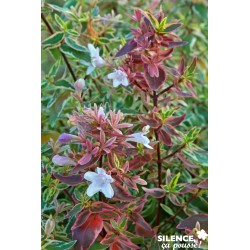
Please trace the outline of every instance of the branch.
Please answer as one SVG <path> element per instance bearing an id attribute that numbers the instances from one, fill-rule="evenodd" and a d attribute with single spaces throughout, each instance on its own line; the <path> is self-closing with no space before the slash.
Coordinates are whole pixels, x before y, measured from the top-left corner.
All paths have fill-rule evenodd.
<path id="1" fill-rule="evenodd" d="M 164 89 L 160 92 L 159 92 L 157 96 L 159 97 L 161 95 L 166 92 L 170 91 L 171 88 L 174 87 L 174 84 L 173 84 L 168 87 Z"/>
<path id="2" fill-rule="evenodd" d="M 153 97 L 148 91 L 144 89 L 135 81 L 134 80 L 134 85 L 135 85 L 144 92 L 146 93 L 151 97 Z"/>
<path id="3" fill-rule="evenodd" d="M 162 162 L 160 150 L 160 143 L 158 143 L 157 146 L 157 156 L 158 174 L 158 187 L 161 187 L 162 181 Z M 162 198 L 158 200 L 158 205 L 156 221 L 156 225 L 159 225 L 160 221 L 161 206 L 160 205 L 162 201 Z M 153 91 L 153 101 L 154 107 L 157 107 L 158 105 L 158 94 L 157 96 L 156 91 Z M 160 140 L 159 139 L 158 134 L 156 129 L 154 129 L 155 137 L 156 141 Z"/>
<path id="4" fill-rule="evenodd" d="M 77 79 L 77 77 L 76 77 L 72 68 L 65 54 L 59 50 L 66 64 L 68 69 L 69 69 L 71 75 L 75 82 Z M 54 34 L 54 32 L 52 28 L 48 22 L 44 14 L 42 13 L 41 12 L 41 17 L 46 26 L 51 34 Z"/>
<path id="5" fill-rule="evenodd" d="M 186 144 L 183 144 L 180 148 L 176 150 L 172 153 L 161 159 L 164 160 L 173 156 L 177 153 L 181 151 L 182 149 L 186 147 Z"/>
<path id="6" fill-rule="evenodd" d="M 193 200 L 194 200 L 202 189 L 199 188 L 196 193 L 194 193 L 188 201 L 176 211 L 174 215 L 172 216 L 166 221 L 158 228 L 158 232 L 163 226 L 164 225 L 165 225 L 170 222 L 173 221 L 180 212 Z"/>
<path id="7" fill-rule="evenodd" d="M 68 191 L 67 189 L 62 190 L 64 191 L 66 195 L 70 198 L 74 205 L 76 205 L 76 201 L 75 200 L 72 196 Z"/>

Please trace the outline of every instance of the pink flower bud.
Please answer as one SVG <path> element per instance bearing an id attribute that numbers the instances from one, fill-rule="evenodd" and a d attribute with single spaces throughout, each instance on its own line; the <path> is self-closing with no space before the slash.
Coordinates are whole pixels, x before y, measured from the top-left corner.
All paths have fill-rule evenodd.
<path id="1" fill-rule="evenodd" d="M 56 155 L 52 158 L 52 162 L 56 165 L 61 166 L 65 166 L 70 165 L 75 166 L 76 164 L 73 160 L 67 157 L 58 155 Z"/>
<path id="2" fill-rule="evenodd" d="M 58 139 L 59 142 L 65 144 L 69 142 L 73 139 L 77 139 L 78 137 L 74 135 L 65 133 L 64 133 L 60 135 Z"/>
<path id="3" fill-rule="evenodd" d="M 77 93 L 80 94 L 85 87 L 85 80 L 81 78 L 79 79 L 74 83 L 74 87 Z"/>

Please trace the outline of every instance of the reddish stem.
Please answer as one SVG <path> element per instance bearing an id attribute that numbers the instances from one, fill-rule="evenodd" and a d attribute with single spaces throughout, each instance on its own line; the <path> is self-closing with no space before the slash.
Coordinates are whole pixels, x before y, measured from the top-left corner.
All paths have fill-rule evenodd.
<path id="1" fill-rule="evenodd" d="M 162 95 L 164 93 L 169 91 L 174 85 L 173 83 L 172 85 L 171 85 L 168 87 L 164 89 L 157 95 L 158 97 Z"/>
<path id="2" fill-rule="evenodd" d="M 160 144 L 158 141 L 157 146 L 157 156 L 158 174 L 158 187 L 161 187 L 162 181 L 162 161 L 160 151 Z M 157 216 L 156 219 L 156 225 L 159 225 L 160 222 L 161 208 L 160 204 L 162 203 L 162 198 L 158 200 Z M 158 107 L 158 94 L 157 96 L 156 91 L 153 91 L 153 101 L 154 107 Z M 156 141 L 160 140 L 159 139 L 158 134 L 156 129 L 154 129 L 155 137 Z"/>
<path id="3" fill-rule="evenodd" d="M 65 189 L 63 190 L 66 195 L 70 198 L 74 205 L 76 205 L 76 201 L 75 200 L 72 196 L 68 191 L 69 190 Z"/>
<path id="4" fill-rule="evenodd" d="M 173 156 L 177 153 L 180 152 L 184 147 L 185 149 L 186 144 L 183 144 L 181 147 L 170 154 L 163 158 L 161 159 L 164 160 Z"/>
<path id="5" fill-rule="evenodd" d="M 166 222 L 163 222 L 165 223 L 161 225 L 158 229 L 159 230 L 161 229 L 163 225 L 165 225 L 174 220 L 179 213 L 194 199 L 196 198 L 199 193 L 202 189 L 198 189 L 196 193 L 194 193 L 188 201 L 176 211 L 174 215 L 169 218 Z"/>

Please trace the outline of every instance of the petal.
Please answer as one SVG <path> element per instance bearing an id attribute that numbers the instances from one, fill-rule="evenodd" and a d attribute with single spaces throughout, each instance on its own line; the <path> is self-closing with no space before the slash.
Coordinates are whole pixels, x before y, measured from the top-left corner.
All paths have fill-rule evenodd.
<path id="1" fill-rule="evenodd" d="M 113 81 L 113 87 L 118 87 L 121 83 L 119 80 L 115 79 Z"/>
<path id="2" fill-rule="evenodd" d="M 114 73 L 110 73 L 107 75 L 108 79 L 114 79 L 116 76 L 116 72 L 112 72 Z"/>
<path id="3" fill-rule="evenodd" d="M 143 144 L 146 148 L 153 149 L 153 147 L 152 147 L 148 144 Z"/>
<path id="4" fill-rule="evenodd" d="M 92 73 L 95 68 L 94 66 L 89 66 L 87 70 L 86 75 L 88 75 Z"/>
<path id="5" fill-rule="evenodd" d="M 95 183 L 91 183 L 88 188 L 87 190 L 87 194 L 90 198 L 92 196 L 101 190 L 102 188 L 101 186 Z"/>
<path id="6" fill-rule="evenodd" d="M 98 174 L 106 174 L 106 171 L 104 169 L 97 167 L 96 171 L 97 171 Z"/>
<path id="7" fill-rule="evenodd" d="M 89 52 L 90 50 L 91 57 L 94 57 L 95 56 L 97 52 L 95 48 L 92 44 L 88 44 Z M 98 54 L 99 54 L 99 53 L 98 52 Z"/>
<path id="8" fill-rule="evenodd" d="M 87 171 L 84 175 L 84 179 L 88 180 L 89 181 L 93 182 L 97 179 L 95 178 L 99 175 L 97 173 L 88 171 L 88 173 Z"/>
<path id="9" fill-rule="evenodd" d="M 114 191 L 112 187 L 109 183 L 106 183 L 101 190 L 101 191 L 105 196 L 107 198 L 112 198 L 114 195 Z"/>
<path id="10" fill-rule="evenodd" d="M 130 136 L 131 137 L 127 139 L 127 141 L 131 141 L 144 144 L 145 143 L 149 143 L 149 139 L 148 141 L 144 139 L 145 138 L 143 137 L 148 138 L 144 136 L 142 132 L 138 132 L 138 133 L 131 134 Z"/>
<path id="11" fill-rule="evenodd" d="M 125 78 L 122 82 L 123 87 L 124 86 L 128 86 L 129 84 L 129 82 L 127 78 Z"/>
<path id="12" fill-rule="evenodd" d="M 104 66 L 105 64 L 105 62 L 102 57 L 99 56 L 97 59 L 97 64 L 95 65 L 99 68 Z"/>

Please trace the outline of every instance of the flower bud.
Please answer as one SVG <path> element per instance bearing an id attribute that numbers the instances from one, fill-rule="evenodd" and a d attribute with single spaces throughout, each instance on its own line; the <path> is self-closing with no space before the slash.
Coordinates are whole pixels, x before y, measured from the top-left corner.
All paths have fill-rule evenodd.
<path id="1" fill-rule="evenodd" d="M 59 142 L 63 144 L 65 144 L 69 142 L 73 139 L 79 138 L 77 136 L 70 134 L 64 133 L 60 135 L 58 139 Z"/>
<path id="2" fill-rule="evenodd" d="M 48 238 L 53 231 L 55 226 L 55 221 L 53 219 L 49 218 L 46 222 L 45 227 L 45 233 L 47 236 Z"/>
<path id="3" fill-rule="evenodd" d="M 79 79 L 74 83 L 74 87 L 76 91 L 77 94 L 80 95 L 82 91 L 85 87 L 85 80 L 81 78 Z"/>
<path id="4" fill-rule="evenodd" d="M 58 155 L 55 155 L 52 159 L 52 161 L 55 165 L 62 166 L 72 165 L 75 166 L 76 164 L 73 160 L 67 157 L 62 156 Z"/>

